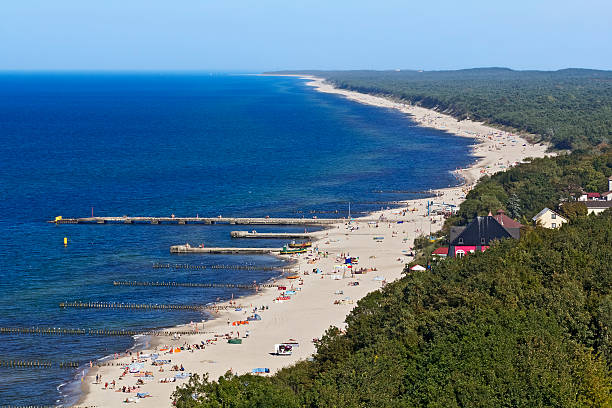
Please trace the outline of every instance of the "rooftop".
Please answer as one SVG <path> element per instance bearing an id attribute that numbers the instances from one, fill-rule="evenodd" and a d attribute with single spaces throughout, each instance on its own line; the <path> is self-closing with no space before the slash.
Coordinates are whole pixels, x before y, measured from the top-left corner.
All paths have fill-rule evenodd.
<path id="1" fill-rule="evenodd" d="M 520 228 L 524 226 L 518 222 L 507 216 L 503 210 L 498 210 L 496 215 L 494 217 L 503 227 L 508 228 Z"/>
<path id="2" fill-rule="evenodd" d="M 448 255 L 448 252 L 449 248 L 447 247 L 440 247 L 438 248 L 432 252 L 432 255 Z"/>
<path id="3" fill-rule="evenodd" d="M 612 201 L 587 201 L 583 203 L 588 207 L 586 208 L 612 208 Z"/>

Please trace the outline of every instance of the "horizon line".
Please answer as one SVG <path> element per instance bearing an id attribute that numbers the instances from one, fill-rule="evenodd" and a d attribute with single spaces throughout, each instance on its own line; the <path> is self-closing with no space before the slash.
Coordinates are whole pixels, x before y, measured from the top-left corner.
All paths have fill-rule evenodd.
<path id="1" fill-rule="evenodd" d="M 451 69 L 431 69 L 407 68 L 369 69 L 365 68 L 359 69 L 281 69 L 262 70 L 246 69 L 151 69 L 147 68 L 131 69 L 99 69 L 95 68 L 63 69 L 4 69 L 0 68 L 0 74 L 19 73 L 25 74 L 30 73 L 34 74 L 41 73 L 103 73 L 108 74 L 119 73 L 152 73 L 167 74 L 165 73 L 186 74 L 255 74 L 285 72 L 351 72 L 360 71 L 383 72 L 447 72 L 486 69 L 495 69 L 512 71 L 517 72 L 556 72 L 568 70 L 579 70 L 590 71 L 611 72 L 612 69 L 605 69 L 578 67 L 570 67 L 555 69 L 515 69 L 507 67 L 497 66 L 482 66 L 480 67 L 475 67 Z"/>

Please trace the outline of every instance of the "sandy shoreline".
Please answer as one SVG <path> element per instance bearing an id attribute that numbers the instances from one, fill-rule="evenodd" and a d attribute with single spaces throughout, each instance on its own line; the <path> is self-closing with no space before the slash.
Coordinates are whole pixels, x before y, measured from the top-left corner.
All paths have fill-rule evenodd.
<path id="1" fill-rule="evenodd" d="M 349 223 L 340 224 L 316 233 L 312 251 L 297 257 L 292 269 L 300 279 L 281 278 L 277 282 L 297 292 L 287 301 L 275 302 L 281 291 L 275 288 L 266 288 L 255 294 L 235 300 L 244 309 L 220 312 L 215 319 L 202 324 L 178 326 L 172 329 L 177 331 L 198 329 L 202 333 L 182 336 L 179 340 L 168 337 L 152 337 L 150 347 L 144 354 L 159 353 L 159 359 L 171 360 L 171 364 L 152 366 L 150 358 L 142 358 L 143 372 L 151 372 L 152 378 L 138 377 L 128 373 L 120 378 L 124 370 L 118 366 L 138 360 L 136 354 L 119 357 L 113 360 L 114 366 L 106 366 L 91 370 L 83 381 L 83 395 L 78 405 L 105 407 L 124 407 L 126 398 L 136 398 L 136 392 L 147 393 L 151 396 L 138 399 L 140 407 L 171 407 L 170 395 L 175 388 L 188 380 L 182 378 L 170 383 L 159 383 L 161 378 L 171 378 L 183 372 L 170 371 L 173 365 L 183 366 L 186 373 L 208 373 L 213 380 L 229 370 L 238 374 L 251 372 L 255 368 L 269 368 L 270 373 L 309 357 L 315 350 L 313 339 L 320 338 L 329 326 L 344 328 L 344 319 L 361 297 L 402 276 L 403 265 L 412 259 L 406 255 L 415 237 L 442 228 L 442 216 L 426 217 L 426 204 L 432 197 L 407 201 L 404 208 L 379 211 Z M 467 181 L 464 185 L 437 190 L 434 201 L 459 205 L 467 192 L 480 177 L 500 171 L 528 157 L 543 157 L 547 146 L 530 144 L 518 136 L 469 121 L 458 122 L 455 118 L 427 109 L 407 105 L 371 95 L 336 89 L 319 78 L 307 77 L 309 85 L 321 92 L 338 94 L 358 102 L 403 111 L 421 125 L 443 130 L 459 136 L 475 139 L 473 153 L 477 160 L 470 168 L 456 170 L 456 175 Z M 336 267 L 348 255 L 360 258 L 356 268 L 376 269 L 367 273 L 353 275 Z M 299 343 L 291 356 L 273 356 L 274 345 L 292 339 Z M 231 322 L 246 320 L 256 306 L 262 319 L 243 326 L 232 326 Z M 118 388 L 135 386 L 140 378 L 143 383 L 133 393 L 116 392 Z M 236 338 L 239 331 L 242 344 L 229 344 L 224 336 Z M 167 345 L 174 349 L 183 346 L 184 350 L 178 352 L 160 351 Z M 94 383 L 96 374 L 103 376 L 100 383 Z M 206 344 L 204 349 L 193 348 L 202 343 Z M 109 389 L 114 379 L 116 389 Z"/>

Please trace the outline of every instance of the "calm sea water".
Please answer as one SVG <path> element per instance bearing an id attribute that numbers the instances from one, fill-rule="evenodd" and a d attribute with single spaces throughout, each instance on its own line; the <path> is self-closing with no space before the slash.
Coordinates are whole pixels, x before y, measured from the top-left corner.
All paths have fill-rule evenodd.
<path id="1" fill-rule="evenodd" d="M 392 190 L 417 191 L 443 187 L 456 183 L 449 171 L 469 163 L 469 140 L 416 126 L 409 118 L 395 111 L 358 104 L 334 95 L 318 93 L 296 78 L 220 75 L 129 74 L 2 74 L 0 82 L 0 327 L 124 328 L 135 329 L 157 328 L 206 318 L 197 312 L 97 310 L 60 310 L 57 303 L 67 300 L 200 304 L 231 296 L 231 290 L 219 289 L 113 287 L 113 280 L 160 280 L 244 283 L 271 279 L 279 272 L 222 270 L 168 270 L 151 268 L 155 262 L 206 264 L 254 264 L 282 266 L 282 262 L 269 257 L 207 256 L 170 256 L 169 245 L 180 243 L 219 245 L 258 245 L 280 246 L 281 242 L 232 242 L 228 226 L 67 225 L 57 226 L 44 222 L 58 215 L 69 217 L 94 215 L 265 216 L 324 216 L 333 210 L 343 217 L 351 200 L 353 212 L 378 209 L 382 205 L 365 203 L 410 198 L 409 194 L 375 192 Z M 134 339 L 75 336 L 1 336 L 3 360 L 79 361 L 83 363 L 134 346 Z M 0 404 L 50 404 L 75 401 L 75 387 L 61 386 L 79 377 L 78 370 L 0 368 Z M 69 238 L 69 246 L 63 247 L 63 237 Z"/>

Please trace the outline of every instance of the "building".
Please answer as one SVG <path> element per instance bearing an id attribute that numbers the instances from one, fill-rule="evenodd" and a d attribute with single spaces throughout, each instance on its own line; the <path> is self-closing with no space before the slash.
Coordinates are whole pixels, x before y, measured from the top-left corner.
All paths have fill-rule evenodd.
<path id="1" fill-rule="evenodd" d="M 448 253 L 448 257 L 462 257 L 470 253 L 478 252 L 482 252 L 489 248 L 492 241 L 510 238 L 518 239 L 520 236 L 520 227 L 504 226 L 495 218 L 490 214 L 487 216 L 480 216 L 475 218 L 471 223 L 464 227 L 451 227 L 450 236 L 450 243 Z M 502 214 L 501 220 L 504 217 L 509 218 Z"/>
<path id="2" fill-rule="evenodd" d="M 499 209 L 494 217 L 504 228 L 508 229 L 508 228 L 521 230 L 519 229 L 523 227 L 523 225 L 509 217 L 505 215 L 505 214 L 504 210 Z"/>
<path id="3" fill-rule="evenodd" d="M 601 200 L 603 201 L 588 201 L 584 203 L 586 205 L 588 214 L 598 214 L 610 208 L 612 208 L 612 201 L 605 201 Z"/>
<path id="4" fill-rule="evenodd" d="M 447 247 L 440 247 L 436 249 L 432 252 L 433 257 L 434 256 L 441 257 L 447 257 L 449 248 Z"/>
<path id="5" fill-rule="evenodd" d="M 588 201 L 601 201 L 599 200 L 608 201 L 612 201 L 612 176 L 608 178 L 608 191 L 603 193 L 590 193 L 584 192 L 579 196 L 577 200 L 585 202 Z"/>
<path id="6" fill-rule="evenodd" d="M 532 218 L 532 219 L 536 225 L 543 226 L 541 227 L 552 229 L 560 228 L 562 224 L 569 222 L 566 218 L 553 211 L 548 208 L 545 208 Z M 589 204 L 586 201 L 585 204 Z"/>

